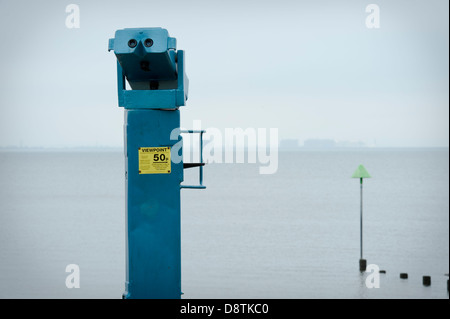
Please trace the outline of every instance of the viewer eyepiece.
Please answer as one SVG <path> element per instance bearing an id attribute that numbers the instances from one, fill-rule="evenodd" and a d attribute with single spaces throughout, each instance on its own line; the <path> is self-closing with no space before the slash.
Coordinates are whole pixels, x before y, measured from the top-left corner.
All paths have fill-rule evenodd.
<path id="1" fill-rule="evenodd" d="M 147 47 L 151 47 L 153 44 L 153 40 L 151 38 L 147 38 L 144 42 L 144 46 Z"/>
<path id="2" fill-rule="evenodd" d="M 132 39 L 128 41 L 128 46 L 131 48 L 133 48 L 137 46 L 137 41 L 134 39 Z"/>

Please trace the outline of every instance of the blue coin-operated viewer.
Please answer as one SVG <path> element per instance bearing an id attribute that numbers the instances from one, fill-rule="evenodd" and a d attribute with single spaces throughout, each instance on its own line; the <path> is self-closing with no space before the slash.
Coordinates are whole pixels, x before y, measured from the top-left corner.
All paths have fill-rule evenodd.
<path id="1" fill-rule="evenodd" d="M 180 107 L 185 105 L 188 95 L 188 79 L 185 73 L 185 55 L 183 50 L 176 50 L 176 39 L 169 36 L 168 31 L 161 28 L 129 28 L 116 31 L 114 39 L 110 39 L 108 50 L 114 50 L 117 60 L 118 98 L 119 106 L 124 107 L 124 138 L 126 199 L 126 283 L 123 298 L 140 298 L 179 299 L 181 295 L 180 188 L 194 188 L 203 189 L 202 136 L 205 131 L 180 131 Z M 183 163 L 182 133 L 200 133 L 200 163 Z M 183 168 L 199 167 L 199 185 L 183 185 Z"/>

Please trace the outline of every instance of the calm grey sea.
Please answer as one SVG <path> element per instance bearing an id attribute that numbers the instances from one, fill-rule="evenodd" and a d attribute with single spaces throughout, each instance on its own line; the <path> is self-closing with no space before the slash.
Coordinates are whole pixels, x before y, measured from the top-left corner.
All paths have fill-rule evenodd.
<path id="1" fill-rule="evenodd" d="M 275 175 L 259 175 L 258 164 L 210 164 L 205 169 L 206 190 L 182 190 L 182 282 L 183 298 L 448 298 L 446 274 L 449 270 L 449 150 L 364 149 L 351 150 L 283 152 L 279 154 L 279 169 Z M 0 298 L 120 298 L 124 288 L 125 269 L 124 161 L 122 151 L 0 151 Z M 359 164 L 364 164 L 373 178 L 364 182 L 364 217 L 365 259 L 388 272 L 380 277 L 380 288 L 368 289 L 365 284 L 366 274 L 359 273 L 359 181 L 350 177 Z M 79 264 L 81 280 L 79 289 L 68 289 L 65 285 L 67 264 Z M 432 276 L 432 287 L 422 286 L 422 275 Z M 399 280 L 399 272 L 408 272 L 409 280 Z M 188 183 L 196 183 L 193 173 L 186 177 Z"/>

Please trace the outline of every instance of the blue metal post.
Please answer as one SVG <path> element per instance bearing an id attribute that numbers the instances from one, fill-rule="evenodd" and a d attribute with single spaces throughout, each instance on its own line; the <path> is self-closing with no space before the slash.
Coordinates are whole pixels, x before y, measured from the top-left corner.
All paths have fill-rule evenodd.
<path id="1" fill-rule="evenodd" d="M 203 163 L 203 133 L 206 132 L 202 130 L 201 132 L 200 130 L 200 144 L 199 148 L 200 152 L 200 163 Z M 203 185 L 203 166 L 200 166 L 199 169 L 199 184 L 202 185 Z"/>
<path id="2" fill-rule="evenodd" d="M 182 155 L 182 146 L 177 154 L 172 154 L 172 148 L 182 140 L 180 135 L 177 140 L 170 139 L 171 132 L 180 127 L 180 116 L 179 107 L 185 105 L 187 98 L 188 81 L 184 69 L 184 51 L 176 51 L 176 39 L 169 37 L 167 30 L 160 28 L 142 28 L 117 30 L 114 39 L 109 40 L 109 50 L 113 50 L 117 58 L 118 93 L 119 105 L 125 108 L 124 139 L 126 190 L 126 285 L 123 298 L 177 299 L 181 297 L 180 191 L 180 185 L 183 180 L 183 161 L 172 161 L 173 156 Z M 126 90 L 125 80 L 132 89 Z"/>

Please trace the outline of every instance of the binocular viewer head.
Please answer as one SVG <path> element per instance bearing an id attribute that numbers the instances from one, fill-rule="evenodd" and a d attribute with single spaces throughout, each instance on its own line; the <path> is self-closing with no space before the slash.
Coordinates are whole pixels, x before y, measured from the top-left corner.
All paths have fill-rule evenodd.
<path id="1" fill-rule="evenodd" d="M 169 36 L 168 30 L 161 28 L 126 28 L 115 32 L 115 38 L 109 40 L 108 52 L 113 50 L 116 56 L 118 65 L 118 73 L 119 105 L 128 108 L 174 108 L 184 105 L 187 99 L 188 81 L 184 69 L 184 51 L 176 51 L 176 39 Z M 132 90 L 126 90 L 125 78 L 129 84 Z"/>
<path id="2" fill-rule="evenodd" d="M 177 73 L 176 56 L 176 39 L 169 36 L 168 31 L 162 28 L 129 28 L 121 30 L 117 30 L 114 39 L 110 39 L 109 46 L 109 51 L 113 49 L 117 58 L 130 85 L 134 89 L 159 89 L 162 84 L 162 88 L 176 88 Z"/>

